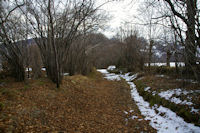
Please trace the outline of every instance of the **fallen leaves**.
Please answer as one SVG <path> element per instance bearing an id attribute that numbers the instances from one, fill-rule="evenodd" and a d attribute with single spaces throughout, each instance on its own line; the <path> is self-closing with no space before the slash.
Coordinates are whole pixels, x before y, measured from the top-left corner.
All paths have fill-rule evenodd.
<path id="1" fill-rule="evenodd" d="M 117 82 L 111 81 L 107 81 L 98 77 L 96 81 L 93 75 L 93 79 L 80 75 L 69 77 L 65 77 L 61 89 L 57 90 L 55 89 L 55 85 L 45 79 L 42 79 L 30 82 L 29 88 L 25 90 L 20 88 L 24 88 L 24 84 L 13 83 L 9 86 L 8 84 L 8 89 L 13 90 L 18 90 L 19 95 L 17 99 L 11 101 L 11 104 L 7 105 L 0 114 L 7 116 L 5 117 L 0 117 L 0 131 L 8 132 L 6 131 L 25 132 L 74 132 L 79 133 L 86 132 L 96 132 L 94 133 L 103 132 L 142 132 L 140 131 L 156 132 L 153 128 L 149 126 L 149 122 L 145 121 L 141 115 L 135 103 L 131 98 L 130 93 L 130 89 L 123 81 Z M 133 115 L 138 117 L 135 119 L 130 119 Z M 5 102 L 8 100 L 5 98 L 0 98 Z M 123 113 L 126 110 L 130 112 L 127 114 Z M 39 83 L 42 82 L 43 84 Z"/>

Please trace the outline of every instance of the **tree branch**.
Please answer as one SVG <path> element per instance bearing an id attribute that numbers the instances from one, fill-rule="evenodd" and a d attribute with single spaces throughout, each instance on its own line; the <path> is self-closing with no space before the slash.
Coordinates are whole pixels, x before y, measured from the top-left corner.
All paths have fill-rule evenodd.
<path id="1" fill-rule="evenodd" d="M 163 0 L 166 1 L 168 3 L 171 9 L 175 16 L 179 17 L 181 19 L 187 24 L 188 24 L 188 22 L 186 18 L 175 10 L 174 6 L 171 1 L 172 0 Z"/>
<path id="2" fill-rule="evenodd" d="M 6 22 L 11 13 L 16 10 L 16 9 L 21 7 L 25 5 L 25 3 L 18 5 L 8 12 L 7 16 L 5 18 L 2 22 L 2 23 Z"/>

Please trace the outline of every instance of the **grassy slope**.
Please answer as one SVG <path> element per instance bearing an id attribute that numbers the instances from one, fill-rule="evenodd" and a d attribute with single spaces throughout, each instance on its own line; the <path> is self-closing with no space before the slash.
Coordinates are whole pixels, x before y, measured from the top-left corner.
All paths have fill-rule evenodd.
<path id="1" fill-rule="evenodd" d="M 156 132 L 153 128 L 149 126 L 149 123 L 143 119 L 136 105 L 130 95 L 130 89 L 124 81 L 117 82 L 104 80 L 100 73 L 94 72 L 87 77 L 79 75 L 64 78 L 63 83 L 60 89 L 56 89 L 54 84 L 51 83 L 48 79 L 44 78 L 37 80 L 30 80 L 28 84 L 16 82 L 11 80 L 7 80 L 4 85 L 0 87 L 0 132 L 6 132 L 10 131 L 21 132 L 58 132 L 60 131 L 75 132 L 137 132 L 145 131 L 152 132 Z M 124 111 L 128 111 L 132 109 L 135 111 L 131 113 L 125 114 Z M 128 119 L 133 115 L 138 116 L 138 119 Z"/>

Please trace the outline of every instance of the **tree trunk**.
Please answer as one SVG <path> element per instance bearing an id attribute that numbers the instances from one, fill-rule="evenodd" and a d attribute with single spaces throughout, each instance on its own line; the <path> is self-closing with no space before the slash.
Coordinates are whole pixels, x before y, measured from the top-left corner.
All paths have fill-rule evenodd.
<path id="1" fill-rule="evenodd" d="M 23 65 L 19 64 L 17 63 L 19 62 L 15 62 L 15 66 L 13 63 L 11 67 L 12 75 L 16 80 L 20 82 L 25 80 L 25 73 Z"/>
<path id="2" fill-rule="evenodd" d="M 178 65 L 178 55 L 176 50 L 175 52 L 175 56 L 174 54 L 175 60 L 175 64 L 176 74 L 180 73 L 179 72 Z"/>
<path id="3" fill-rule="evenodd" d="M 60 71 L 58 59 L 58 54 L 57 47 L 55 43 L 54 28 L 53 24 L 53 20 L 51 12 L 51 1 L 49 0 L 48 3 L 48 11 L 49 15 L 50 19 L 49 17 L 50 30 L 51 34 L 50 32 L 50 42 L 53 48 L 54 58 L 55 64 L 55 68 L 54 72 L 55 70 L 55 75 L 53 76 L 56 76 L 56 80 L 55 80 L 57 88 L 61 87 L 60 86 L 60 81 L 61 83 L 60 78 L 61 77 L 60 73 L 61 75 Z"/>
<path id="4" fill-rule="evenodd" d="M 195 17 L 196 13 L 195 9 L 196 9 L 195 5 L 194 0 L 188 0 L 186 1 L 187 7 L 187 11 L 188 15 L 187 13 L 188 18 L 187 29 L 186 35 L 185 50 L 185 64 L 186 70 L 189 74 L 191 71 L 193 69 L 191 68 L 196 66 L 196 51 L 197 47 L 195 41 Z"/>
<path id="5" fill-rule="evenodd" d="M 149 55 L 148 66 L 150 72 L 151 63 L 152 57 L 152 50 L 153 44 L 153 40 L 150 40 L 149 53 Z"/>
<path id="6" fill-rule="evenodd" d="M 167 58 L 166 59 L 167 67 L 170 67 L 170 62 L 171 54 L 170 50 L 167 50 Z"/>

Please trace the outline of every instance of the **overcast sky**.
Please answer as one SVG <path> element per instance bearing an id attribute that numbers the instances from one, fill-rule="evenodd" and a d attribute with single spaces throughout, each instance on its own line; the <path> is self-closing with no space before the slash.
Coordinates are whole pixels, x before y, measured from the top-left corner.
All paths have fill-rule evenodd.
<path id="1" fill-rule="evenodd" d="M 108 3 L 101 7 L 101 9 L 105 11 L 110 17 L 111 15 L 111 20 L 107 23 L 109 27 L 110 28 L 106 28 L 103 32 L 106 36 L 111 37 L 114 35 L 116 35 L 116 31 L 119 26 L 124 22 L 126 21 L 129 22 L 133 20 L 134 18 L 133 16 L 137 14 L 138 13 L 137 10 L 138 7 L 140 2 L 138 0 L 134 0 L 134 3 L 133 0 L 122 0 L 120 1 L 112 2 Z M 100 5 L 106 1 L 103 0 L 97 0 L 97 5 Z"/>
<path id="2" fill-rule="evenodd" d="M 116 35 L 118 29 L 121 25 L 124 27 L 124 25 L 122 25 L 124 22 L 131 22 L 132 24 L 133 30 L 137 30 L 139 34 L 139 36 L 142 36 L 146 38 L 147 39 L 153 38 L 154 39 L 158 39 L 161 34 L 160 34 L 162 31 L 164 27 L 161 25 L 153 25 L 153 27 L 151 29 L 152 32 L 149 31 L 150 29 L 148 25 L 149 24 L 152 17 L 154 18 L 162 15 L 159 15 L 157 8 L 148 8 L 148 10 L 143 2 L 147 0 L 115 0 L 117 1 L 108 3 L 101 7 L 101 9 L 105 11 L 105 13 L 109 14 L 111 16 L 111 20 L 106 24 L 110 27 L 108 29 L 107 27 L 104 31 L 100 31 L 103 33 L 108 37 L 110 38 Z M 107 0 L 97 0 L 97 5 L 100 5 L 106 1 Z M 159 2 L 162 3 L 157 5 L 161 7 L 162 8 L 163 3 Z M 164 5 L 163 8 L 165 7 Z M 155 19 L 153 20 L 156 21 Z M 152 15 L 153 13 L 153 17 Z"/>

